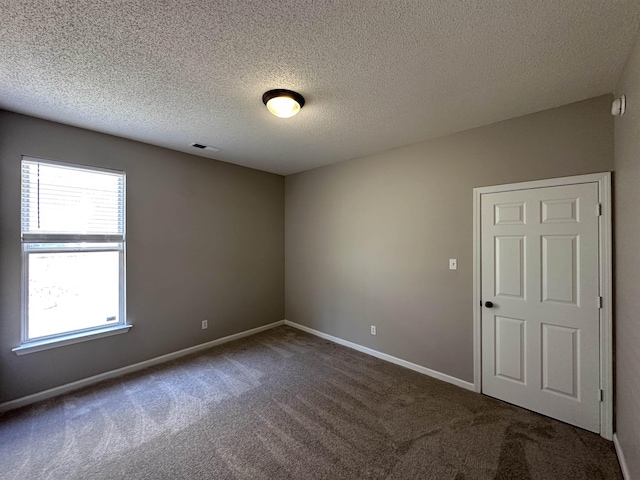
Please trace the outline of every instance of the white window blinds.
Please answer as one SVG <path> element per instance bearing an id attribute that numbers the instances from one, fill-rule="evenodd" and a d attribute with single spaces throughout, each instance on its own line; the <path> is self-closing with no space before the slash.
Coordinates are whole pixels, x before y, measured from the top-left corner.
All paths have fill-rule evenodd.
<path id="1" fill-rule="evenodd" d="M 21 218 L 22 236 L 24 241 L 77 239 L 80 237 L 93 240 L 120 241 L 124 240 L 125 226 L 125 182 L 123 173 L 96 169 L 82 168 L 24 157 L 22 163 L 22 185 Z"/>

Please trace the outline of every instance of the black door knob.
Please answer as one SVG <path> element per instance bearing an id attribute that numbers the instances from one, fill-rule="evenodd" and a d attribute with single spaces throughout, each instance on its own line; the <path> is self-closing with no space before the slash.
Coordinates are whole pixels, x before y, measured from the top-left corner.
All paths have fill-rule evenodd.
<path id="1" fill-rule="evenodd" d="M 493 302 L 489 301 L 485 302 L 485 307 L 490 308 L 494 307 L 493 306 Z"/>

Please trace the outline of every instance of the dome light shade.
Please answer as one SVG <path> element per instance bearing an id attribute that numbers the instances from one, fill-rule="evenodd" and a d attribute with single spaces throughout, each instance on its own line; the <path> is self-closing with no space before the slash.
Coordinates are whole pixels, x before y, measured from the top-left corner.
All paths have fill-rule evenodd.
<path id="1" fill-rule="evenodd" d="M 280 89 L 274 89 L 264 93 L 262 98 L 263 102 L 271 113 L 276 116 L 282 118 L 289 118 L 297 114 L 304 105 L 306 100 L 298 93 L 290 90 Z"/>

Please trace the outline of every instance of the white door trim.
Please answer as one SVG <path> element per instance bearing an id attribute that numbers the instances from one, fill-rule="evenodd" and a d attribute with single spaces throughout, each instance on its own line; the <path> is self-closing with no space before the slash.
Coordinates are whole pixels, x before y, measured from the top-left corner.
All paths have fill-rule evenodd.
<path id="1" fill-rule="evenodd" d="M 482 392 L 481 375 L 481 272 L 481 237 L 480 233 L 481 221 L 481 198 L 483 194 L 587 183 L 597 183 L 601 208 L 599 235 L 600 267 L 600 294 L 604 300 L 600 312 L 601 329 L 600 336 L 600 384 L 603 391 L 603 399 L 600 406 L 600 435 L 611 441 L 613 437 L 613 338 L 612 315 L 612 227 L 611 204 L 611 172 L 600 173 L 503 185 L 473 188 L 473 285 L 474 359 L 474 388 L 476 392 Z"/>

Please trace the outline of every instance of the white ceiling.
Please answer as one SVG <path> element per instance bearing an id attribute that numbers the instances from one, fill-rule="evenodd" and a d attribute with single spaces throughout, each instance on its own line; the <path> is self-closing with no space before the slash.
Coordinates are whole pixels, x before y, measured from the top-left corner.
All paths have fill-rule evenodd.
<path id="1" fill-rule="evenodd" d="M 0 108 L 19 112 L 276 173 L 289 174 L 612 92 L 637 32 L 640 7 L 639 0 L 254 0 L 116 1 L 74 0 L 0 0 Z M 271 115 L 261 102 L 262 92 L 274 88 L 290 88 L 303 94 L 308 102 L 296 117 L 281 120 Z M 208 154 L 187 146 L 194 141 L 222 148 L 221 152 Z"/>

